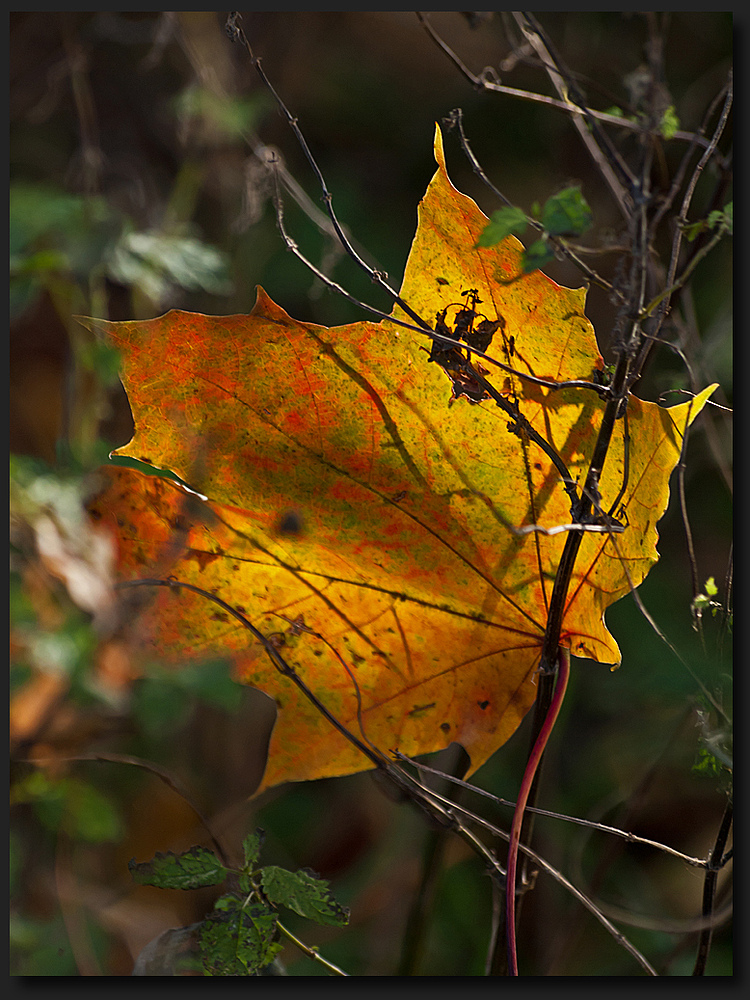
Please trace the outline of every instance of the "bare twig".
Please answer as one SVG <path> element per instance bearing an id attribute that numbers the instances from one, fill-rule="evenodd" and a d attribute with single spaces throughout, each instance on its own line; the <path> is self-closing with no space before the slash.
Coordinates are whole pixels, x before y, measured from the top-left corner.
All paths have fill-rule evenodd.
<path id="1" fill-rule="evenodd" d="M 708 861 L 685 854 L 657 841 L 642 837 L 631 832 L 595 821 L 566 815 L 536 807 L 527 805 L 525 810 L 539 816 L 555 819 L 618 837 L 628 842 L 650 847 L 667 854 L 693 867 L 706 868 Z M 500 797 L 480 787 L 437 770 L 421 761 L 414 760 L 399 752 L 394 752 L 395 758 L 413 766 L 422 772 L 438 775 L 468 791 L 488 799 L 498 805 L 514 809 L 517 803 Z"/>
<path id="2" fill-rule="evenodd" d="M 713 910 L 718 873 L 721 869 L 723 862 L 723 854 L 732 824 L 733 814 L 733 804 L 730 796 L 727 802 L 714 846 L 710 856 L 708 869 L 705 876 L 703 898 L 702 915 L 708 922 L 701 932 L 696 960 L 692 976 L 704 976 L 711 943 L 714 925 L 710 920 Z"/>
<path id="3" fill-rule="evenodd" d="M 463 125 L 463 115 L 461 109 L 454 109 L 444 121 L 448 126 L 457 128 L 461 146 L 475 173 L 501 201 L 508 207 L 512 204 L 497 188 L 489 179 L 473 152 L 466 137 Z M 549 241 L 554 248 L 574 264 L 589 281 L 604 289 L 617 299 L 622 300 L 622 293 L 582 261 L 567 242 L 549 235 Z M 538 232 L 543 232 L 544 228 L 541 224 L 531 217 L 527 217 L 528 225 Z"/>
<path id="4" fill-rule="evenodd" d="M 684 232 L 684 228 L 688 222 L 688 215 L 693 196 L 701 173 L 713 155 L 717 147 L 726 126 L 732 106 L 733 96 L 733 76 L 730 71 L 723 108 L 711 139 L 694 170 L 686 189 L 676 223 L 665 284 L 669 289 L 676 284 L 677 269 Z M 654 334 L 657 334 L 668 312 L 670 299 L 668 296 L 662 300 L 658 314 Z"/>
<path id="5" fill-rule="evenodd" d="M 530 12 L 514 12 L 514 16 L 520 28 L 539 56 L 555 88 L 574 114 L 572 120 L 584 144 L 606 182 L 624 217 L 628 219 L 634 203 L 634 177 L 609 139 L 600 127 L 596 118 L 592 116 L 570 72 L 556 53 L 540 24 Z"/>
<path id="6" fill-rule="evenodd" d="M 658 974 L 647 960 L 638 950 L 611 922 L 592 900 L 549 863 L 522 841 L 519 841 L 519 850 L 537 866 L 543 870 L 562 886 L 597 919 L 619 945 L 629 952 L 649 975 L 657 976 Z M 453 813 L 459 813 L 472 822 L 479 824 L 483 829 L 506 842 L 510 840 L 510 833 L 497 827 L 459 803 L 454 803 L 435 792 L 431 792 L 432 798 L 451 807 Z M 490 872 L 506 875 L 493 856 Z"/>
<path id="7" fill-rule="evenodd" d="M 314 173 L 323 194 L 323 200 L 335 232 L 343 248 L 356 265 L 366 273 L 374 283 L 381 287 L 390 297 L 416 324 L 424 329 L 430 329 L 429 325 L 410 307 L 388 283 L 387 275 L 371 267 L 356 250 L 334 212 L 332 194 L 328 189 L 323 175 L 299 127 L 297 119 L 291 113 L 263 70 L 260 58 L 255 55 L 239 22 L 241 15 L 237 12 L 231 12 L 227 22 L 227 33 L 232 40 L 240 42 L 245 48 L 262 82 L 276 102 L 279 109 L 285 117 Z"/>
<path id="8" fill-rule="evenodd" d="M 501 94 L 534 103 L 542 104 L 565 112 L 570 115 L 580 113 L 569 101 L 557 99 L 531 91 L 503 85 L 491 67 L 487 67 L 478 75 L 473 73 L 462 61 L 451 47 L 437 33 L 424 12 L 416 12 L 417 17 L 427 33 L 475 89 Z M 589 117 L 601 122 L 641 134 L 648 131 L 640 121 L 605 112 L 597 111 L 587 106 L 586 112 Z M 672 138 L 700 145 L 707 145 L 707 141 L 699 134 L 678 130 L 673 133 Z M 533 45 L 527 42 L 525 47 L 528 52 L 533 51 Z M 505 67 L 510 70 L 514 67 L 510 64 Z"/>

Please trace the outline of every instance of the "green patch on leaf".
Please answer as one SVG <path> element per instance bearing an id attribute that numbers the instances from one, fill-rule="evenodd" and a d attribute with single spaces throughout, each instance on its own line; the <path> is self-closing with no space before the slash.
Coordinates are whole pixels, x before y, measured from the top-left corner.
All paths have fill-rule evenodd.
<path id="1" fill-rule="evenodd" d="M 277 915 L 259 903 L 247 903 L 234 896 L 229 895 L 219 898 L 214 910 L 201 926 L 200 937 L 204 974 L 208 976 L 248 976 L 271 964 L 283 946 L 275 941 Z"/>
<path id="2" fill-rule="evenodd" d="M 261 877 L 263 890 L 272 903 L 285 906 L 302 916 L 322 924 L 342 926 L 348 923 L 349 913 L 347 909 L 339 905 L 330 894 L 328 883 L 314 874 L 303 870 L 293 873 L 275 866 L 268 866 L 262 870 Z"/>
<path id="3" fill-rule="evenodd" d="M 169 852 L 156 854 L 152 861 L 139 863 L 132 859 L 127 865 L 136 884 L 152 885 L 162 888 L 187 890 L 219 884 L 227 877 L 227 871 L 211 850 L 197 846 L 179 855 Z"/>

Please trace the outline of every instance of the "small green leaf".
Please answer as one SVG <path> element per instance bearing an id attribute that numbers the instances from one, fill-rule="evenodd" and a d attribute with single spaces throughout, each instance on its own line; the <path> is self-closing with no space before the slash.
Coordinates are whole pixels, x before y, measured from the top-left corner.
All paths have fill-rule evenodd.
<path id="1" fill-rule="evenodd" d="M 330 893 L 328 883 L 313 873 L 302 870 L 293 873 L 275 866 L 269 866 L 262 869 L 261 876 L 263 890 L 272 903 L 285 906 L 302 916 L 322 924 L 342 926 L 349 922 L 349 911 L 337 903 Z"/>
<path id="2" fill-rule="evenodd" d="M 722 225 L 730 235 L 733 233 L 733 203 L 729 202 L 723 210 L 715 210 L 710 213 L 708 217 L 708 228 L 715 228 Z"/>
<path id="3" fill-rule="evenodd" d="M 217 901 L 214 910 L 204 922 L 200 932 L 201 951 L 205 975 L 210 976 L 248 976 L 271 964 L 283 946 L 275 941 L 277 916 L 272 911 L 259 903 L 245 903 L 236 897 L 227 895 Z"/>
<path id="4" fill-rule="evenodd" d="M 665 111 L 660 124 L 660 131 L 664 138 L 671 139 L 679 128 L 679 121 L 674 106 L 670 105 Z"/>
<path id="5" fill-rule="evenodd" d="M 684 233 L 686 238 L 689 242 L 693 242 L 699 234 L 707 228 L 707 224 L 705 220 L 700 220 L 696 222 L 685 226 L 684 229 Z"/>
<path id="6" fill-rule="evenodd" d="M 525 213 L 520 208 L 512 207 L 506 207 L 493 213 L 489 222 L 478 238 L 476 246 L 483 247 L 490 247 L 497 244 L 511 234 L 520 235 L 525 231 L 528 221 Z"/>
<path id="7" fill-rule="evenodd" d="M 544 266 L 555 259 L 555 254 L 553 249 L 546 240 L 542 238 L 531 244 L 524 252 L 522 256 L 522 270 L 525 275 Z"/>
<path id="8" fill-rule="evenodd" d="M 133 858 L 127 865 L 136 884 L 153 885 L 162 888 L 181 889 L 185 890 L 214 885 L 223 882 L 227 875 L 227 871 L 212 851 L 198 845 L 179 855 L 170 852 L 164 853 L 158 852 L 151 862 L 136 863 Z"/>
<path id="9" fill-rule="evenodd" d="M 705 583 L 705 593 L 711 597 L 715 597 L 718 593 L 718 589 L 713 576 L 707 579 Z"/>
<path id="10" fill-rule="evenodd" d="M 265 838 L 265 834 L 263 830 L 259 829 L 252 833 L 247 835 L 243 841 L 244 861 L 244 865 L 247 870 L 251 870 L 256 866 L 262 845 Z"/>
<path id="11" fill-rule="evenodd" d="M 548 199 L 542 212 L 542 223 L 546 231 L 553 236 L 561 236 L 566 235 L 579 236 L 591 226 L 593 219 L 592 213 L 581 193 L 580 188 L 573 186 L 565 189 Z"/>

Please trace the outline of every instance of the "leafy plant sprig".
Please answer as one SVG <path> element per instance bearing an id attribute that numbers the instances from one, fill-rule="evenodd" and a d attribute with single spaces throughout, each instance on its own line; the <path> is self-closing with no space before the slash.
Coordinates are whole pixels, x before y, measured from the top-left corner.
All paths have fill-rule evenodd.
<path id="1" fill-rule="evenodd" d="M 292 872 L 277 866 L 258 866 L 264 835 L 262 830 L 257 830 L 243 840 L 244 861 L 239 867 L 228 866 L 211 850 L 197 845 L 182 853 L 159 853 L 149 862 L 130 861 L 128 866 L 135 883 L 169 889 L 189 890 L 228 883 L 234 883 L 232 890 L 219 897 L 212 911 L 201 924 L 199 934 L 204 974 L 208 976 L 240 976 L 255 975 L 272 964 L 283 947 L 280 938 L 285 938 L 334 975 L 349 975 L 320 955 L 316 949 L 304 945 L 278 918 L 277 908 L 281 906 L 319 924 L 342 926 L 349 922 L 349 912 L 333 898 L 328 883 L 312 872 L 303 870 Z"/>

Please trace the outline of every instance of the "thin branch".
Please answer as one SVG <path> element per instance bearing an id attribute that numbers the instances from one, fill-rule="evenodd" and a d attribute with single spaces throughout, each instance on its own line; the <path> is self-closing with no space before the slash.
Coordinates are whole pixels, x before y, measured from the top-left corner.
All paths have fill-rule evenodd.
<path id="1" fill-rule="evenodd" d="M 692 406 L 692 399 L 688 404 L 685 428 L 682 438 L 679 459 L 677 467 L 679 503 L 686 543 L 691 576 L 692 592 L 693 599 L 695 599 L 701 591 L 698 575 L 698 568 L 688 510 L 685 489 L 686 455 L 690 424 L 690 413 Z M 697 617 L 699 635 L 705 652 L 705 642 L 701 618 Z"/>
<path id="2" fill-rule="evenodd" d="M 354 263 L 366 273 L 374 283 L 380 286 L 403 311 L 423 329 L 430 329 L 429 325 L 409 306 L 389 284 L 384 273 L 373 268 L 364 260 L 353 246 L 333 209 L 333 197 L 326 184 L 325 179 L 299 127 L 297 119 L 291 113 L 271 83 L 262 67 L 260 58 L 255 55 L 241 26 L 237 23 L 241 16 L 238 12 L 231 12 L 228 18 L 226 26 L 227 33 L 232 40 L 240 42 L 246 50 L 263 84 L 272 95 L 279 109 L 285 117 L 314 173 L 322 192 L 325 207 L 340 243 Z"/>
<path id="3" fill-rule="evenodd" d="M 225 867 L 230 867 L 230 862 L 220 841 L 213 831 L 208 821 L 179 780 L 172 775 L 168 770 L 142 758 L 124 754 L 100 752 L 91 752 L 71 756 L 50 758 L 49 762 L 72 762 L 87 761 L 123 764 L 140 768 L 155 775 L 178 795 L 191 809 L 207 833 Z M 30 763 L 38 765 L 48 762 L 48 758 L 36 757 Z"/>
<path id="4" fill-rule="evenodd" d="M 709 860 L 709 864 L 704 883 L 702 914 L 705 919 L 709 919 L 712 915 L 718 874 L 723 862 L 723 854 L 732 824 L 733 814 L 733 804 L 730 796 L 727 802 L 715 843 Z M 702 930 L 695 964 L 692 976 L 704 976 L 712 938 L 714 924 L 710 923 Z"/>
<path id="5" fill-rule="evenodd" d="M 559 820 L 618 837 L 628 842 L 654 848 L 696 868 L 707 868 L 707 860 L 689 856 L 660 842 L 639 836 L 627 831 L 595 821 L 567 815 L 527 805 L 525 810 L 536 815 Z M 488 799 L 497 805 L 515 809 L 516 803 L 498 796 L 482 788 L 433 768 L 420 761 L 408 757 L 398 751 L 394 751 L 394 756 L 397 760 L 405 762 L 426 773 L 438 775 L 468 791 Z"/>
<path id="6" fill-rule="evenodd" d="M 455 126 L 458 131 L 460 144 L 475 173 L 506 206 L 513 205 L 496 187 L 489 179 L 479 163 L 468 142 L 463 127 L 463 115 L 461 109 L 454 109 L 444 121 L 449 127 Z M 555 248 L 581 271 L 583 275 L 593 283 L 607 291 L 617 299 L 622 300 L 622 294 L 581 260 L 568 243 L 556 237 L 549 236 L 549 241 Z M 544 232 L 544 227 L 533 218 L 527 216 L 527 224 L 539 233 Z"/>
<path id="7" fill-rule="evenodd" d="M 664 289 L 647 304 L 642 311 L 641 320 L 651 316 L 656 308 L 664 301 L 670 299 L 673 294 L 683 287 L 697 266 L 718 244 L 724 236 L 727 230 L 726 226 L 720 225 L 709 242 L 702 247 L 690 260 L 679 277 L 675 278 L 673 282 Z"/>
<path id="8" fill-rule="evenodd" d="M 339 976 L 348 976 L 348 974 L 333 963 L 326 959 L 318 952 L 317 948 L 307 946 L 298 938 L 284 925 L 280 921 L 276 921 L 276 926 L 281 934 L 283 934 L 289 941 L 309 958 L 322 965 L 333 974 Z"/>
<path id="9" fill-rule="evenodd" d="M 606 182 L 623 216 L 628 219 L 633 206 L 634 178 L 607 136 L 601 129 L 597 120 L 590 112 L 572 77 L 534 16 L 529 12 L 514 12 L 514 17 L 525 36 L 535 49 L 556 89 L 573 113 L 573 122 L 584 144 Z M 586 127 L 584 116 L 588 122 L 590 129 Z"/>
<path id="10" fill-rule="evenodd" d="M 487 67 L 478 75 L 473 73 L 462 61 L 455 52 L 437 33 L 424 12 L 414 12 L 425 30 L 435 43 L 448 57 L 472 86 L 479 90 L 497 93 L 558 109 L 570 114 L 580 114 L 580 110 L 568 101 L 557 99 L 531 91 L 503 85 L 491 67 Z M 600 122 L 643 134 L 648 132 L 641 122 L 620 116 L 587 108 L 587 115 Z M 707 140 L 699 134 L 678 130 L 673 133 L 672 138 L 700 145 L 707 145 Z M 532 46 L 526 43 L 530 52 Z"/>
<path id="11" fill-rule="evenodd" d="M 537 866 L 542 869 L 563 887 L 594 916 L 620 946 L 629 952 L 649 975 L 658 976 L 658 974 L 648 961 L 628 939 L 613 925 L 592 900 L 549 863 L 523 842 L 519 842 L 519 850 Z M 443 797 L 433 791 L 430 796 L 435 800 L 450 806 L 453 813 L 459 812 L 468 819 L 478 824 L 488 832 L 506 842 L 510 840 L 510 834 L 470 811 L 468 808 Z M 499 872 L 501 876 L 505 874 L 496 859 L 491 855 L 491 872 Z"/>
<path id="12" fill-rule="evenodd" d="M 675 284 L 679 256 L 684 235 L 684 228 L 688 222 L 688 215 L 693 196 L 700 176 L 716 149 L 726 126 L 732 105 L 733 97 L 733 75 L 730 70 L 726 90 L 726 94 L 722 111 L 710 141 L 694 170 L 685 192 L 678 217 L 672 244 L 668 269 L 665 283 L 668 288 Z M 663 300 L 658 316 L 654 334 L 658 332 L 666 316 L 669 306 L 669 298 Z"/>
<path id="13" fill-rule="evenodd" d="M 693 934 L 711 929 L 714 930 L 724 924 L 732 917 L 734 908 L 732 899 L 720 909 L 707 916 L 700 916 L 674 919 L 658 917 L 638 913 L 613 905 L 597 898 L 596 903 L 608 917 L 626 925 L 667 934 L 680 935 Z"/>
<path id="14" fill-rule="evenodd" d="M 728 722 L 729 720 L 726 712 L 671 642 L 659 627 L 645 606 L 631 577 L 624 557 L 618 548 L 617 541 L 613 536 L 612 542 L 626 576 L 632 597 L 638 609 L 657 636 L 669 649 L 680 663 L 687 671 L 705 699 L 710 703 L 720 717 Z"/>
<path id="15" fill-rule="evenodd" d="M 671 207 L 681 188 L 687 168 L 695 146 L 699 145 L 697 140 L 702 137 L 720 101 L 726 95 L 728 84 L 725 84 L 711 103 L 705 115 L 697 134 L 692 137 L 691 145 L 685 153 L 676 172 L 668 193 L 662 199 L 651 223 L 651 232 L 652 238 L 663 217 Z M 707 149 L 711 144 L 711 140 L 703 138 L 702 145 Z"/>

